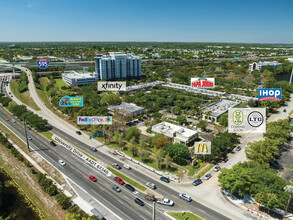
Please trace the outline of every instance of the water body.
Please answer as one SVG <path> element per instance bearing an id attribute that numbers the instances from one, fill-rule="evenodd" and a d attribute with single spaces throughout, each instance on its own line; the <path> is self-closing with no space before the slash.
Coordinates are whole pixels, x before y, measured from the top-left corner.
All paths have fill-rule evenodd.
<path id="1" fill-rule="evenodd" d="M 38 214 L 33 210 L 27 202 L 24 201 L 28 200 L 19 192 L 17 187 L 13 184 L 12 185 L 13 182 L 9 175 L 6 173 L 4 169 L 0 168 L 0 181 L 2 184 L 2 194 L 1 192 L 2 206 L 0 203 L 0 216 L 4 217 L 5 218 L 9 216 L 11 220 L 15 219 L 20 220 L 41 220 L 41 219 Z"/>

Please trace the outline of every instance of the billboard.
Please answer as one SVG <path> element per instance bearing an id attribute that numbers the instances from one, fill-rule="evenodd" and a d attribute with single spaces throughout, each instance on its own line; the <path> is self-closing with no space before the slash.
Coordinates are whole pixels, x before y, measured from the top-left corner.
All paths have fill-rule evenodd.
<path id="1" fill-rule="evenodd" d="M 98 81 L 98 87 L 97 85 L 98 91 L 126 91 L 126 81 L 121 82 L 119 81 Z"/>
<path id="2" fill-rule="evenodd" d="M 42 69 L 46 69 L 49 65 L 49 59 L 37 59 L 36 64 L 37 62 L 38 67 Z"/>
<path id="3" fill-rule="evenodd" d="M 215 78 L 191 78 L 191 87 L 207 88 L 214 88 L 215 86 Z"/>
<path id="4" fill-rule="evenodd" d="M 258 133 L 262 133 L 266 132 L 266 109 L 264 108 L 230 108 L 228 111 L 228 129 L 229 133 L 246 133 L 251 132 Z"/>
<path id="5" fill-rule="evenodd" d="M 77 119 L 77 124 L 82 125 L 88 125 L 92 124 L 97 125 L 97 124 L 112 125 L 112 116 L 78 116 Z"/>
<path id="6" fill-rule="evenodd" d="M 59 106 L 64 107 L 83 107 L 83 97 L 73 97 L 65 96 L 61 98 L 59 102 Z"/>
<path id="7" fill-rule="evenodd" d="M 194 154 L 199 155 L 204 155 L 211 154 L 211 142 L 204 142 L 200 141 L 202 142 L 195 142 L 194 147 L 195 147 L 195 151 Z"/>
<path id="8" fill-rule="evenodd" d="M 272 88 L 259 88 L 258 91 L 258 100 L 261 101 L 281 101 L 282 99 L 282 89 L 280 88 L 276 89 Z"/>

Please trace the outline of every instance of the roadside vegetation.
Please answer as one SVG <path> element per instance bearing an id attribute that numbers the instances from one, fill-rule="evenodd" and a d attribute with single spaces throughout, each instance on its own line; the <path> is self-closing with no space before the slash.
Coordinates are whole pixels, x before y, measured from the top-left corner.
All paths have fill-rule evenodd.
<path id="1" fill-rule="evenodd" d="M 166 214 L 168 214 L 177 220 L 203 220 L 203 218 L 199 217 L 200 216 L 194 214 L 190 212 L 169 212 Z"/>

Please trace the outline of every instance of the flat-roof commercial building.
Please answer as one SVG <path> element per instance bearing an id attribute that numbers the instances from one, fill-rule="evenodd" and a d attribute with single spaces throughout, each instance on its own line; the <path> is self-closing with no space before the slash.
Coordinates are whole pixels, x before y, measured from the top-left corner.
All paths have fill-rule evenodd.
<path id="1" fill-rule="evenodd" d="M 96 82 L 98 78 L 98 74 L 85 71 L 76 71 L 73 70 L 69 71 L 64 71 L 64 73 L 62 73 L 62 80 L 67 84 L 70 86 L 80 86 L 87 85 L 90 83 L 94 83 Z"/>
<path id="2" fill-rule="evenodd" d="M 112 105 L 108 107 L 108 110 L 113 114 L 115 110 L 122 110 L 126 112 L 127 113 L 132 115 L 132 117 L 136 117 L 136 116 L 144 114 L 144 108 L 136 105 L 132 103 L 130 103 L 122 102 L 121 104 L 117 105 Z"/>
<path id="3" fill-rule="evenodd" d="M 260 70 L 262 67 L 269 66 L 273 66 L 274 69 L 277 68 L 277 67 L 283 65 L 280 63 L 277 62 L 279 61 L 262 61 L 257 63 L 255 62 L 251 64 L 249 64 L 249 70 L 252 71 L 256 69 L 256 70 Z"/>
<path id="4" fill-rule="evenodd" d="M 158 124 L 153 126 L 152 127 L 152 133 L 155 134 L 159 133 L 163 134 L 166 138 L 170 139 L 173 143 L 180 143 L 189 146 L 193 145 L 196 138 L 197 140 L 198 136 L 198 133 L 195 131 L 182 126 L 177 125 L 166 122 L 162 122 Z"/>
<path id="5" fill-rule="evenodd" d="M 206 113 L 203 113 L 202 118 L 204 120 L 217 123 L 220 116 L 228 111 L 228 109 L 232 108 L 240 103 L 238 102 L 229 100 L 225 100 L 223 99 L 209 105 L 201 109 Z M 207 112 L 210 112 L 210 115 L 207 114 Z"/>
<path id="6" fill-rule="evenodd" d="M 131 53 L 126 54 L 122 52 L 111 52 L 107 55 L 97 54 L 95 58 L 95 70 L 98 75 L 98 80 L 109 79 L 116 79 L 135 78 L 141 77 L 141 58 Z"/>

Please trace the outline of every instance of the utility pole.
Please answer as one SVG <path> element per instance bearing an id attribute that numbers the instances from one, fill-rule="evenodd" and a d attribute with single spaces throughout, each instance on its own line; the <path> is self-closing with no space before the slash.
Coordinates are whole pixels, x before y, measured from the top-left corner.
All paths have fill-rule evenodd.
<path id="1" fill-rule="evenodd" d="M 27 144 L 28 152 L 30 152 L 29 141 L 28 140 L 26 126 L 25 121 L 25 117 L 24 120 L 24 127 L 26 140 Z"/>
<path id="2" fill-rule="evenodd" d="M 156 202 L 153 202 L 153 213 L 152 220 L 155 220 L 155 212 L 156 206 Z"/>
<path id="3" fill-rule="evenodd" d="M 291 85 L 292 81 L 293 69 L 292 67 L 291 74 L 289 82 Z"/>

